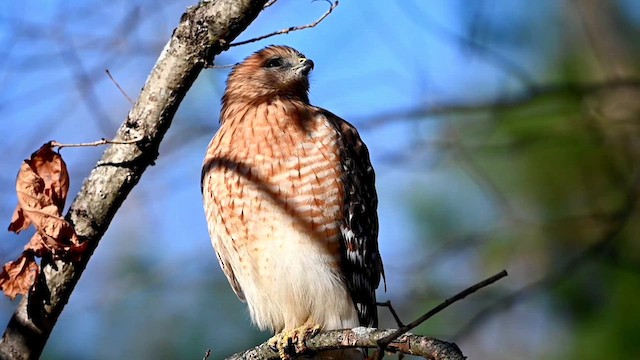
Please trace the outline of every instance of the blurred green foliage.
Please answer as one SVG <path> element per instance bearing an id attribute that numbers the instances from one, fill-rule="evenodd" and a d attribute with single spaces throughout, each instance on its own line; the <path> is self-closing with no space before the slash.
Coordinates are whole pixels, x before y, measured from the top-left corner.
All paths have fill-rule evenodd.
<path id="1" fill-rule="evenodd" d="M 637 75 L 640 56 L 637 45 L 638 19 L 629 20 L 619 2 L 576 1 L 577 7 L 559 8 L 555 16 L 574 19 L 587 33 L 560 30 L 560 43 L 569 44 L 554 54 L 535 54 L 547 64 L 543 72 L 534 78 L 554 78 L 545 85 L 529 84 L 498 99 L 465 106 L 463 112 L 457 107 L 438 109 L 444 144 L 435 146 L 444 159 L 434 170 L 456 177 L 461 170 L 474 182 L 476 189 L 497 214 L 492 221 L 472 228 L 465 227 L 468 203 L 452 195 L 457 189 L 436 193 L 420 187 L 410 193 L 417 226 L 427 240 L 425 247 L 443 250 L 448 254 L 473 251 L 464 261 L 478 274 L 489 273 L 503 266 L 511 270 L 510 283 L 479 295 L 484 299 L 457 305 L 463 311 L 450 310 L 420 330 L 429 333 L 443 332 L 463 342 L 474 343 L 476 338 L 488 339 L 479 332 L 499 325 L 504 337 L 513 325 L 499 320 L 502 314 L 511 314 L 514 322 L 521 322 L 519 335 L 535 337 L 535 317 L 549 322 L 534 350 L 490 356 L 503 359 L 529 357 L 534 354 L 561 359 L 640 359 L 640 312 L 638 308 L 640 293 L 640 215 L 637 204 L 640 194 L 640 81 Z M 552 327 L 565 328 L 565 341 L 546 349 L 554 341 Z M 614 43 L 624 49 L 617 54 L 597 52 Z M 429 307 L 425 301 L 403 305 L 419 312 Z M 452 280 L 447 276 L 440 276 L 433 287 L 447 286 Z M 521 23 L 505 31 L 528 31 Z M 501 39 L 493 39 L 484 32 L 484 41 L 490 44 Z M 523 306 L 529 314 L 517 316 L 519 306 Z M 492 17 L 483 18 L 485 26 L 491 27 Z M 627 20 L 616 23 L 608 17 Z"/>

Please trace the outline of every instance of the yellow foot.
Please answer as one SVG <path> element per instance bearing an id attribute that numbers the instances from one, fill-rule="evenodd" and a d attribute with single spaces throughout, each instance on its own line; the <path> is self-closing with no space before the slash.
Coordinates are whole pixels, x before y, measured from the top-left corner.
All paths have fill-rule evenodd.
<path id="1" fill-rule="evenodd" d="M 305 341 L 316 335 L 320 330 L 320 325 L 315 324 L 310 319 L 304 324 L 297 328 L 290 330 L 283 330 L 282 332 L 275 335 L 268 341 L 268 345 L 274 350 L 278 351 L 279 355 L 282 360 L 286 360 L 291 359 L 291 355 L 305 352 L 307 349 Z"/>

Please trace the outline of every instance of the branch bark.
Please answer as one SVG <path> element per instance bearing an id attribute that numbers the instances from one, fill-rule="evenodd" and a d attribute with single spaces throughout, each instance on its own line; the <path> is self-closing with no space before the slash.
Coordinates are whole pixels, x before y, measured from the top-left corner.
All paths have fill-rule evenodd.
<path id="1" fill-rule="evenodd" d="M 378 329 L 358 327 L 353 329 L 337 330 L 320 333 L 306 342 L 307 348 L 311 351 L 317 351 L 348 348 L 377 348 L 379 341 L 396 333 L 397 329 Z M 462 360 L 466 359 L 456 344 L 429 337 L 415 335 L 407 333 L 394 340 L 385 348 L 389 351 L 394 351 L 434 360 Z M 226 360 L 242 360 L 251 359 L 274 360 L 279 359 L 278 353 L 270 348 L 266 342 L 252 349 L 232 355 Z"/>
<path id="2" fill-rule="evenodd" d="M 78 235 L 88 243 L 88 249 L 77 263 L 68 263 L 43 259 L 43 274 L 35 291 L 21 301 L 8 324 L 0 343 L 0 359 L 34 359 L 39 357 L 57 320 L 95 249 L 117 211 L 129 193 L 138 182 L 145 169 L 156 160 L 160 143 L 169 127 L 181 101 L 202 69 L 250 24 L 262 10 L 267 0 L 219 0 L 214 2 L 204 2 L 187 10 L 153 68 L 137 101 L 118 131 L 115 140 L 126 141 L 134 139 L 142 139 L 134 144 L 114 144 L 107 149 L 86 180 L 71 206 L 66 217 L 73 225 Z"/>

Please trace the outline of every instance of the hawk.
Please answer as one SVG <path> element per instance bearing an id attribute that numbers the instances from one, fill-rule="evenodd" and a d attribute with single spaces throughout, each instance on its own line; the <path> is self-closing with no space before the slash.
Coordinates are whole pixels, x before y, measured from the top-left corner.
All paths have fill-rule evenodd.
<path id="1" fill-rule="evenodd" d="M 269 342 L 287 359 L 292 351 L 304 351 L 304 340 L 319 331 L 377 325 L 376 290 L 384 273 L 377 242 L 378 226 L 375 177 L 367 149 L 354 126 L 330 112 L 309 103 L 309 74 L 315 63 L 296 50 L 286 46 L 269 46 L 253 54 L 235 66 L 228 77 L 222 103 L 220 127 L 207 148 L 202 173 L 202 194 L 209 233 L 221 267 L 238 298 L 247 302 L 252 321 L 262 330 L 271 330 L 275 335 Z M 359 349 L 318 353 L 322 359 L 361 359 L 364 355 Z"/>

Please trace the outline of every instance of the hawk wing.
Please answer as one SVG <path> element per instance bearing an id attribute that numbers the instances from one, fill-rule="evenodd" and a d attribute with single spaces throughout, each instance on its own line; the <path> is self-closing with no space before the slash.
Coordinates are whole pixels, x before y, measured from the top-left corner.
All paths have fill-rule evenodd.
<path id="1" fill-rule="evenodd" d="M 326 117 L 339 133 L 340 149 L 340 154 L 343 170 L 342 181 L 345 192 L 343 215 L 341 226 L 341 269 L 353 301 L 356 307 L 361 325 L 376 327 L 378 322 L 375 289 L 379 286 L 380 280 L 385 275 L 378 247 L 378 222 L 377 209 L 378 201 L 375 186 L 375 174 L 371 164 L 368 150 L 354 126 L 328 111 L 320 109 L 322 115 Z"/>
<path id="2" fill-rule="evenodd" d="M 216 220 L 211 216 L 213 203 L 215 199 L 213 195 L 214 191 L 210 183 L 210 172 L 217 167 L 221 167 L 235 169 L 239 165 L 224 159 L 206 157 L 204 162 L 201 174 L 201 192 L 204 200 L 205 213 L 207 217 L 207 221 L 209 228 L 209 232 L 213 243 L 215 243 L 214 247 L 219 263 L 233 290 L 237 296 L 242 301 L 246 301 L 243 291 L 235 275 L 233 270 L 228 261 L 229 255 L 229 251 L 224 245 L 224 241 L 217 241 L 217 236 L 231 236 L 223 226 L 211 225 Z M 219 231 L 225 231 L 221 235 Z M 210 201 L 206 201 L 207 197 Z M 214 231 L 213 227 L 217 228 Z"/>

